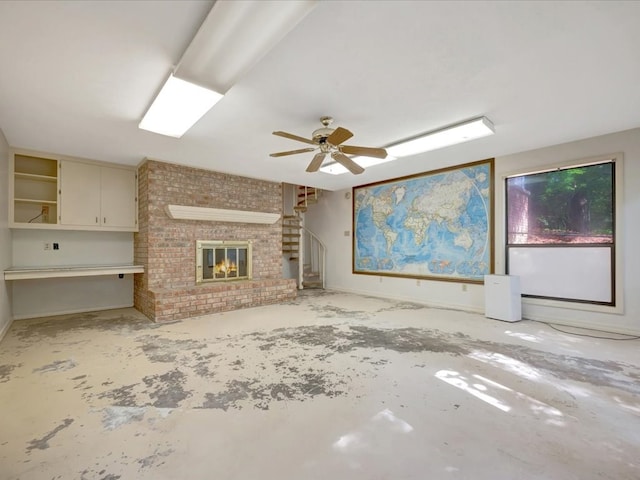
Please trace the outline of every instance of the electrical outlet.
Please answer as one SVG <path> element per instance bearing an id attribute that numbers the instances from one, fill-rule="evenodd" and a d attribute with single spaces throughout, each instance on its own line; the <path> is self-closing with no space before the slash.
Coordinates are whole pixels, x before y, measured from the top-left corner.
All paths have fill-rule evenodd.
<path id="1" fill-rule="evenodd" d="M 351 236 L 350 235 L 350 231 L 349 230 L 345 230 L 344 232 L 344 236 L 347 237 Z"/>
<path id="2" fill-rule="evenodd" d="M 462 291 L 465 292 L 467 291 L 467 284 L 462 284 Z"/>
<path id="3" fill-rule="evenodd" d="M 421 281 L 420 280 L 416 280 L 416 286 L 420 286 L 421 285 Z"/>
<path id="4" fill-rule="evenodd" d="M 51 250 L 51 243 L 47 242 L 45 242 L 44 245 L 44 249 L 45 251 L 50 250 Z"/>

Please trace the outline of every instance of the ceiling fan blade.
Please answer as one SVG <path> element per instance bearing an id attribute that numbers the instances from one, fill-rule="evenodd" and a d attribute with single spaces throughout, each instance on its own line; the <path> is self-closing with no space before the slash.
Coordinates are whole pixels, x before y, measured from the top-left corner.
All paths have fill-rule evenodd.
<path id="1" fill-rule="evenodd" d="M 315 148 L 305 148 L 296 150 L 280 152 L 270 154 L 271 157 L 278 157 L 297 154 L 303 153 L 310 152 L 315 150 Z"/>
<path id="2" fill-rule="evenodd" d="M 306 170 L 308 172 L 317 172 L 321 166 L 325 158 L 326 154 L 327 153 L 321 152 L 317 154 L 316 154 L 311 162 L 308 166 Z"/>
<path id="3" fill-rule="evenodd" d="M 364 169 L 348 157 L 340 152 L 335 152 L 331 154 L 332 158 L 349 170 L 352 174 L 361 174 L 364 170 Z"/>
<path id="4" fill-rule="evenodd" d="M 339 127 L 327 138 L 327 142 L 335 146 L 339 145 L 353 136 L 353 133 L 348 130 L 341 127 Z"/>
<path id="5" fill-rule="evenodd" d="M 340 147 L 340 151 L 346 154 L 351 154 L 361 156 L 365 156 L 384 159 L 387 155 L 386 149 L 382 148 L 375 148 L 355 146 L 345 146 Z"/>
<path id="6" fill-rule="evenodd" d="M 282 131 L 275 131 L 274 130 L 273 135 L 279 136 L 290 139 L 314 145 L 318 144 L 312 140 Z"/>

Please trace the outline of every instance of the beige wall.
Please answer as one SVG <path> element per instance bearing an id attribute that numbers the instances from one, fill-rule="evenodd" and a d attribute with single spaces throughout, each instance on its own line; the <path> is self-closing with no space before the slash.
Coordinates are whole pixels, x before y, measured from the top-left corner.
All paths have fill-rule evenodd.
<path id="1" fill-rule="evenodd" d="M 640 333 L 640 286 L 640 255 L 636 246 L 640 231 L 640 129 L 635 129 L 496 158 L 495 163 L 496 195 L 496 236 L 495 245 L 497 273 L 504 273 L 503 227 L 504 223 L 503 178 L 506 174 L 531 171 L 562 162 L 576 161 L 621 152 L 624 157 L 623 166 L 624 172 L 621 214 L 617 221 L 617 252 L 621 260 L 621 278 L 617 288 L 622 290 L 623 302 L 616 309 L 594 306 L 586 307 L 573 303 L 524 301 L 523 314 L 526 318 L 628 333 Z M 456 283 L 385 277 L 370 275 L 354 275 L 351 270 L 352 238 L 343 234 L 352 227 L 351 189 L 324 193 L 320 201 L 306 212 L 306 226 L 319 236 L 327 248 L 327 288 L 407 300 L 444 308 L 452 308 L 484 313 L 484 287 L 480 285 L 465 285 Z"/>
<path id="2" fill-rule="evenodd" d="M 8 161 L 9 157 L 8 150 L 9 147 L 2 131 L 0 129 L 0 272 L 11 266 L 12 258 L 12 246 L 11 235 L 8 225 Z M 0 340 L 11 323 L 11 283 L 4 281 L 3 274 L 0 278 Z"/>
<path id="3" fill-rule="evenodd" d="M 121 279 L 114 275 L 67 278 L 57 278 L 22 280 L 12 282 L 12 311 L 14 320 L 70 313 L 129 307 L 133 305 L 133 274 L 127 274 Z M 133 232 L 70 231 L 62 230 L 12 229 L 12 265 L 19 267 L 35 267 L 68 265 L 123 264 L 131 264 L 133 259 Z M 60 250 L 43 250 L 44 242 L 49 243 L 58 242 Z"/>

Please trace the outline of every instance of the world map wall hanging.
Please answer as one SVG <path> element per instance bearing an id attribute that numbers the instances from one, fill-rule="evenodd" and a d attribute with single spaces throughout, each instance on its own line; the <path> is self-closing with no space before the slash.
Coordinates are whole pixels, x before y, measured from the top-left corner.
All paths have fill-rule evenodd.
<path id="1" fill-rule="evenodd" d="M 475 162 L 361 186 L 353 188 L 353 273 L 473 283 L 483 283 L 484 275 L 493 273 L 494 159 Z"/>

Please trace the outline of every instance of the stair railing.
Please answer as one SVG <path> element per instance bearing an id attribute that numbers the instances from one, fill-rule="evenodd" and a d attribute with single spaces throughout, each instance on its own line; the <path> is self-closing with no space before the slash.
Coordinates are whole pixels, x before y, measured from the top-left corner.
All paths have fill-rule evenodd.
<path id="1" fill-rule="evenodd" d="M 318 276 L 321 283 L 321 288 L 325 289 L 326 253 L 326 247 L 322 242 L 313 232 L 302 226 L 300 233 L 300 237 L 298 269 L 298 288 L 302 290 L 304 281 L 304 271 L 305 265 L 309 266 L 312 273 Z"/>

